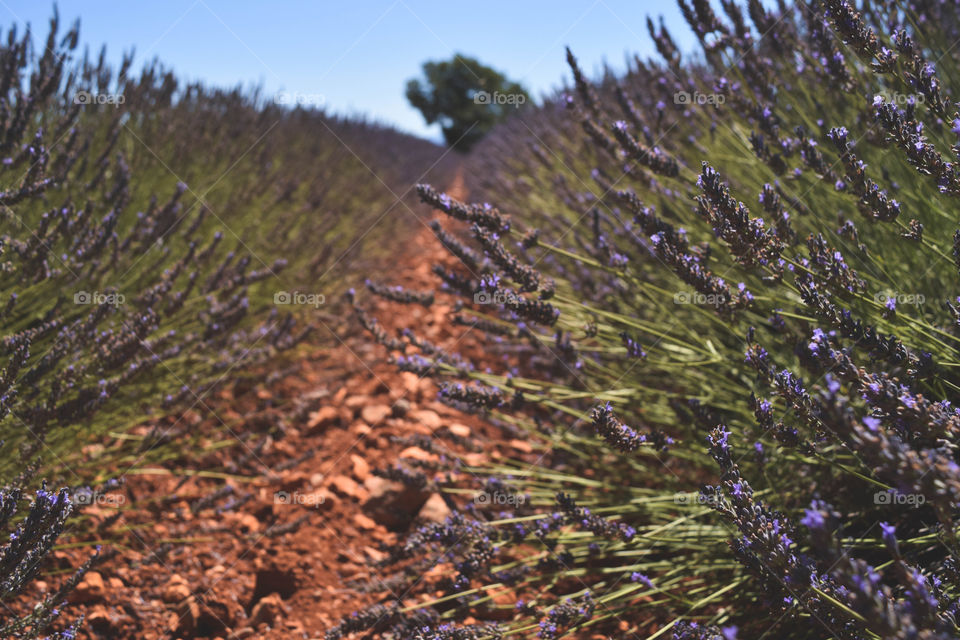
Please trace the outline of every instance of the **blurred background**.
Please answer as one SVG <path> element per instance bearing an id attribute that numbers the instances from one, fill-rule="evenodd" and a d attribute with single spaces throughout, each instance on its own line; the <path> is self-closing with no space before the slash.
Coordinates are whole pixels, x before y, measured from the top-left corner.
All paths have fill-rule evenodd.
<path id="1" fill-rule="evenodd" d="M 57 4 L 64 25 L 81 17 L 81 42 L 94 56 L 105 43 L 107 61 L 117 68 L 124 52 L 135 51 L 134 70 L 155 57 L 184 81 L 199 81 L 218 87 L 259 86 L 267 98 L 280 95 L 342 115 L 362 115 L 439 143 L 443 140 L 438 124 L 429 125 L 404 96 L 406 81 L 418 74 L 424 61 L 449 59 L 456 53 L 471 56 L 524 86 L 534 99 L 555 90 L 569 74 L 563 48 L 570 46 L 589 75 L 601 74 L 605 66 L 622 74 L 628 56 L 648 57 L 655 52 L 645 26 L 646 15 L 660 15 L 682 51 L 693 50 L 696 41 L 674 3 L 623 0 L 517 2 L 498 0 L 485 3 L 482 11 L 467 11 L 457 3 L 421 0 L 386 0 L 360 3 L 295 1 L 266 5 L 249 1 L 207 0 L 171 0 L 161 3 L 68 0 Z M 45 35 L 54 4 L 35 0 L 0 0 L 0 19 L 7 27 L 30 25 L 36 35 Z"/>

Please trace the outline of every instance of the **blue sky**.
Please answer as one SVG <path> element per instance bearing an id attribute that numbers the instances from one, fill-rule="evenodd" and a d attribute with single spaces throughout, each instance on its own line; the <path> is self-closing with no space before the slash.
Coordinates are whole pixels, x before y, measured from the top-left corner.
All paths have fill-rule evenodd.
<path id="1" fill-rule="evenodd" d="M 694 49 L 694 40 L 673 1 L 625 0 L 490 0 L 480 3 L 427 0 L 327 1 L 288 0 L 267 3 L 244 0 L 166 0 L 159 2 L 120 0 L 62 0 L 58 4 L 63 22 L 81 18 L 81 42 L 95 53 L 106 43 L 109 60 L 118 61 L 123 52 L 135 47 L 138 69 L 145 60 L 157 57 L 181 77 L 220 86 L 261 85 L 269 96 L 282 91 L 339 113 L 363 114 L 416 134 L 439 141 L 439 127 L 427 127 L 418 112 L 408 105 L 403 94 L 407 79 L 417 75 L 424 60 L 448 58 L 455 52 L 468 54 L 522 82 L 536 97 L 557 87 L 569 76 L 564 58 L 564 47 L 569 44 L 587 72 L 598 73 L 605 61 L 615 69 L 623 70 L 627 54 L 656 55 L 644 23 L 646 14 L 661 15 L 683 51 Z M 12 24 L 30 22 L 36 36 L 45 37 L 53 4 L 41 0 L 0 0 L 0 26 L 6 31 Z"/>

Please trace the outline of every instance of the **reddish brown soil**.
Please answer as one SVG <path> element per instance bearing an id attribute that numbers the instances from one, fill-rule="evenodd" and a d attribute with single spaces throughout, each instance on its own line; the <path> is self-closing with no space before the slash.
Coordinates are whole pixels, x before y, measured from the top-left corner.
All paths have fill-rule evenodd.
<path id="1" fill-rule="evenodd" d="M 409 603 L 411 599 L 381 586 L 366 594 L 357 584 L 380 574 L 371 564 L 386 556 L 381 549 L 424 521 L 443 517 L 447 508 L 440 496 L 397 491 L 398 486 L 373 475 L 371 469 L 391 466 L 399 457 L 430 458 L 433 454 L 391 442 L 391 436 L 431 435 L 443 430 L 494 441 L 492 427 L 437 402 L 434 382 L 400 371 L 386 361 L 385 351 L 348 319 L 335 326 L 326 323 L 317 336 L 315 349 L 281 375 L 274 373 L 263 382 L 224 389 L 182 417 L 195 433 L 209 434 L 208 443 L 222 442 L 223 447 L 189 451 L 163 465 L 128 475 L 118 493 L 125 500 L 118 520 L 114 506 L 89 507 L 83 512 L 104 525 L 102 536 L 116 555 L 103 561 L 82 581 L 64 612 L 66 619 L 86 615 L 82 638 L 319 638 L 329 626 L 356 609 L 397 596 Z M 441 301 L 429 307 L 393 304 L 365 295 L 364 302 L 392 336 L 398 327 L 416 327 L 421 336 L 472 357 L 483 356 L 479 345 L 467 329 L 452 334 L 446 317 L 452 309 Z M 450 259 L 423 224 L 385 270 L 387 281 L 418 290 L 434 287 L 430 265 Z M 508 440 L 479 454 L 451 445 L 453 454 L 472 464 L 486 456 L 524 457 L 531 452 L 525 442 Z M 91 551 L 86 547 L 56 550 L 54 563 L 63 570 L 80 564 Z M 48 572 L 24 596 L 33 603 L 69 574 Z M 234 492 L 203 504 L 201 500 L 227 487 Z M 63 543 L 93 541 L 97 534 L 87 534 Z"/>

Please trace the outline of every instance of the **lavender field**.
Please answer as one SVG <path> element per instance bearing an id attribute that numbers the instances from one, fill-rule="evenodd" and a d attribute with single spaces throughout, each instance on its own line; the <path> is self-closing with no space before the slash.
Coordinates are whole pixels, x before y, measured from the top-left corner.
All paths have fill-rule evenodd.
<path id="1" fill-rule="evenodd" d="M 80 47 L 82 30 L 55 15 L 44 35 L 11 28 L 0 33 L 0 255 L 0 436 L 3 452 L 0 638 L 645 639 L 949 639 L 960 637 L 960 218 L 960 2 L 678 0 L 682 36 L 651 3 L 645 23 L 627 25 L 650 50 L 601 69 L 578 53 L 578 30 L 565 33 L 566 76 L 541 96 L 466 53 L 425 63 L 404 94 L 434 135 L 432 140 L 290 96 L 184 79 L 158 61 L 124 55 L 118 67 Z M 598 36 L 580 46 L 608 46 L 611 57 L 632 44 Z"/>

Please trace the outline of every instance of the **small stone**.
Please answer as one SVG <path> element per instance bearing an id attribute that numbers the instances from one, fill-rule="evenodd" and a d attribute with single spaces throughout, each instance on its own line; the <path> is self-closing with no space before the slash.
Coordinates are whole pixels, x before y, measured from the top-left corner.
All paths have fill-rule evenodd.
<path id="1" fill-rule="evenodd" d="M 101 574 L 95 571 L 88 571 L 82 580 L 71 593 L 70 600 L 76 603 L 88 603 L 102 599 L 105 594 L 106 590 L 105 584 Z"/>
<path id="2" fill-rule="evenodd" d="M 461 415 L 458 410 L 437 401 L 434 401 L 427 404 L 426 407 L 434 411 L 440 415 L 452 417 Z"/>
<path id="3" fill-rule="evenodd" d="M 393 417 L 403 417 L 409 412 L 411 407 L 410 402 L 403 398 L 399 398 L 393 405 L 392 409 L 392 413 Z"/>
<path id="4" fill-rule="evenodd" d="M 424 450 L 419 447 L 412 446 L 403 450 L 400 454 L 399 458 L 408 458 L 423 461 L 431 461 L 436 460 L 437 456 Z"/>
<path id="5" fill-rule="evenodd" d="M 412 521 L 428 497 L 428 493 L 371 474 L 364 483 L 364 487 L 368 493 L 369 498 L 363 505 L 364 510 L 377 522 L 393 530 L 402 530 Z"/>
<path id="6" fill-rule="evenodd" d="M 327 405 L 321 408 L 309 415 L 307 426 L 311 433 L 315 433 L 329 426 L 337 424 L 340 420 L 339 411 L 336 407 Z"/>
<path id="7" fill-rule="evenodd" d="M 319 511 L 328 511 L 335 507 L 339 499 L 331 492 L 323 488 L 307 492 L 296 492 L 290 495 L 290 501 L 304 508 L 315 509 Z M 364 497 L 362 486 L 359 495 Z"/>
<path id="8" fill-rule="evenodd" d="M 420 377 L 411 372 L 401 372 L 401 378 L 404 388 L 408 395 L 416 399 L 419 395 L 420 385 Z"/>
<path id="9" fill-rule="evenodd" d="M 441 523 L 450 515 L 451 511 L 442 496 L 438 493 L 433 493 L 427 500 L 418 513 L 418 517 L 428 522 Z"/>
<path id="10" fill-rule="evenodd" d="M 272 626 L 276 618 L 283 614 L 285 608 L 279 593 L 272 593 L 259 600 L 251 611 L 250 622 L 255 625 L 265 623 Z"/>
<path id="11" fill-rule="evenodd" d="M 427 409 L 418 409 L 409 412 L 407 418 L 416 423 L 421 424 L 432 431 L 436 430 L 442 425 L 442 421 L 439 415 L 434 411 Z"/>
<path id="12" fill-rule="evenodd" d="M 168 581 L 163 594 L 163 601 L 167 603 L 178 603 L 183 601 L 191 596 L 191 590 L 185 579 L 179 575 L 174 574 Z"/>
<path id="13" fill-rule="evenodd" d="M 209 568 L 205 573 L 209 577 L 216 577 L 221 575 L 226 572 L 226 567 L 222 564 L 218 564 Z"/>
<path id="14" fill-rule="evenodd" d="M 364 546 L 363 549 L 364 553 L 374 562 L 380 562 L 384 560 L 388 557 L 388 554 L 370 546 Z"/>
<path id="15" fill-rule="evenodd" d="M 359 485 L 354 480 L 347 476 L 343 475 L 337 475 L 331 479 L 331 485 L 334 491 L 346 497 L 356 497 L 358 494 L 358 489 Z"/>
<path id="16" fill-rule="evenodd" d="M 358 394 L 349 396 L 343 403 L 345 407 L 355 410 L 372 403 L 372 398 L 365 395 Z"/>
<path id="17" fill-rule="evenodd" d="M 249 533 L 258 532 L 261 528 L 261 523 L 252 513 L 243 513 L 240 517 L 238 522 L 240 527 Z"/>
<path id="18" fill-rule="evenodd" d="M 351 431 L 359 437 L 369 435 L 372 431 L 370 426 L 361 421 L 358 421 L 351 426 Z"/>
<path id="19" fill-rule="evenodd" d="M 366 480 L 370 473 L 370 466 L 364 458 L 356 454 L 351 454 L 351 459 L 353 466 L 353 475 L 360 483 Z"/>
<path id="20" fill-rule="evenodd" d="M 460 458 L 466 465 L 476 467 L 483 466 L 488 460 L 487 456 L 482 453 L 474 453 L 472 452 L 461 455 Z"/>
<path id="21" fill-rule="evenodd" d="M 529 442 L 524 441 L 522 440 L 514 439 L 509 441 L 510 446 L 516 449 L 525 453 L 531 453 L 533 449 Z"/>
<path id="22" fill-rule="evenodd" d="M 361 413 L 361 417 L 363 421 L 372 427 L 377 426 L 384 421 L 387 417 L 391 415 L 392 411 L 389 406 L 381 404 L 363 406 Z"/>
<path id="23" fill-rule="evenodd" d="M 375 521 L 369 517 L 361 513 L 354 514 L 354 520 L 358 527 L 365 530 L 370 530 L 375 529 L 377 525 Z"/>
<path id="24" fill-rule="evenodd" d="M 470 437 L 471 433 L 471 428 L 468 426 L 461 423 L 453 423 L 448 426 L 448 430 L 453 434 L 459 437 L 466 438 Z"/>

